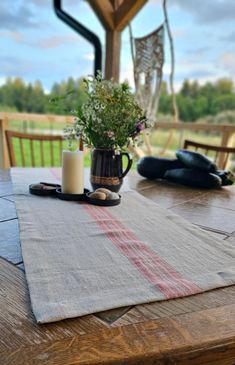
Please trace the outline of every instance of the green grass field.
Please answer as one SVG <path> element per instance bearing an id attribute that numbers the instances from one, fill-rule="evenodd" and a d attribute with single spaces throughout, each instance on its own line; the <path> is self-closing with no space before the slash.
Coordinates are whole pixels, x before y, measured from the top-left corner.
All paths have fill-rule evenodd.
<path id="1" fill-rule="evenodd" d="M 46 141 L 47 142 L 43 142 L 44 158 L 44 164 L 47 168 L 48 167 L 52 166 L 52 162 L 50 156 L 50 143 Z M 23 142 L 23 146 L 25 159 L 25 166 L 30 168 L 31 164 L 31 153 L 29 141 L 24 140 Z M 34 146 L 34 150 L 35 164 L 37 166 L 42 166 L 41 161 L 40 141 L 35 141 L 33 142 Z M 54 164 L 56 166 L 61 166 L 61 153 L 59 148 L 59 144 L 57 142 L 53 142 Z M 23 166 L 22 159 L 19 142 L 18 140 L 14 140 L 14 148 L 17 164 L 17 166 Z M 90 166 L 90 153 L 88 152 L 85 156 L 84 163 L 86 167 Z M 64 142 L 63 145 L 64 149 L 66 149 L 66 142 Z"/>

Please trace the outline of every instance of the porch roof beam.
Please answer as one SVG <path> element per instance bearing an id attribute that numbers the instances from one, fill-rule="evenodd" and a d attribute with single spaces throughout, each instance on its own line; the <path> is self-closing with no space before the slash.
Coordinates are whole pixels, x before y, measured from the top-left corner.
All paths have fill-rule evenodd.
<path id="1" fill-rule="evenodd" d="M 114 30 L 114 9 L 111 2 L 108 0 L 88 0 L 89 3 L 92 8 L 95 12 L 102 24 L 106 30 Z"/>
<path id="2" fill-rule="evenodd" d="M 120 31 L 122 31 L 134 17 L 138 12 L 145 4 L 149 0 L 124 0 L 118 8 L 114 15 L 114 22 L 115 30 Z"/>

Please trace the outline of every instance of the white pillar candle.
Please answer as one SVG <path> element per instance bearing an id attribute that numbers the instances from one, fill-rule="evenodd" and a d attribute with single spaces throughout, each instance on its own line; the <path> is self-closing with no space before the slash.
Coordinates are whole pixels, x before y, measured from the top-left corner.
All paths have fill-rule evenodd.
<path id="1" fill-rule="evenodd" d="M 62 193 L 75 194 L 83 194 L 84 190 L 84 158 L 83 151 L 78 151 L 74 152 L 70 151 L 63 151 L 62 154 Z"/>

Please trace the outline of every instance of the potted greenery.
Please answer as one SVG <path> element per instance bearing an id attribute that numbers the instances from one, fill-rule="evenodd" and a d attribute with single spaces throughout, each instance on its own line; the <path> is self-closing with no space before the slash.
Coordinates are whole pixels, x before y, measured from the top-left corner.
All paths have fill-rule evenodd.
<path id="1" fill-rule="evenodd" d="M 116 84 L 111 81 L 103 80 L 100 72 L 97 77 L 90 77 L 84 80 L 87 99 L 85 103 L 75 111 L 75 120 L 73 128 L 76 136 L 81 135 L 86 145 L 92 147 L 91 183 L 94 189 L 101 187 L 106 187 L 114 191 L 118 191 L 122 183 L 124 177 L 131 167 L 132 161 L 128 153 L 122 151 L 131 144 L 135 144 L 137 138 L 141 131 L 147 127 L 147 121 L 144 112 L 136 100 L 127 83 Z M 122 164 L 122 158 L 125 155 L 128 159 L 127 169 L 123 173 Z"/>

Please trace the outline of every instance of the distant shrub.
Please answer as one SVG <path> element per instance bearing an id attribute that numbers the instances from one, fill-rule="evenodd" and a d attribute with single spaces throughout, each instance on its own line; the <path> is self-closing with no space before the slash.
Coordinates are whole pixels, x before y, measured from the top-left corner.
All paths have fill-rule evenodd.
<path id="1" fill-rule="evenodd" d="M 197 120 L 197 123 L 214 124 L 235 124 L 235 111 L 229 110 L 228 111 L 224 111 L 214 116 L 211 116 L 211 115 Z"/>

